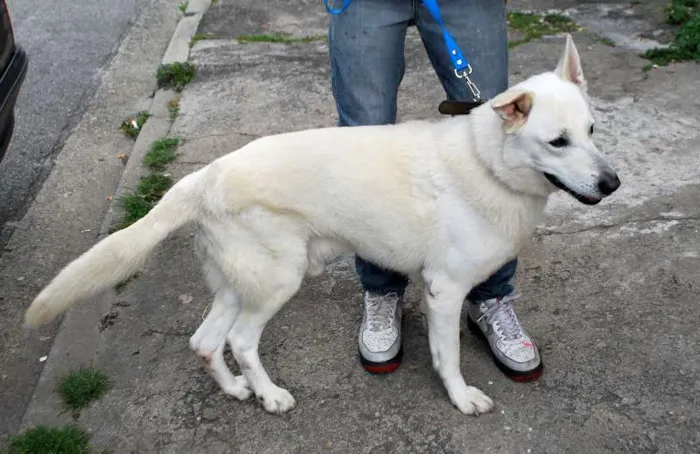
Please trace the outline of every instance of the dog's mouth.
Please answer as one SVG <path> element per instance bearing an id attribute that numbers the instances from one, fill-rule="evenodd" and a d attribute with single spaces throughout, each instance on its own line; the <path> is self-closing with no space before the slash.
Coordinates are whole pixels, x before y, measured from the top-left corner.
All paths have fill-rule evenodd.
<path id="1" fill-rule="evenodd" d="M 546 178 L 556 187 L 566 192 L 571 195 L 579 201 L 585 204 L 590 205 L 596 205 L 603 199 L 586 196 L 578 193 L 569 188 L 565 185 L 555 176 L 547 172 L 543 172 Z"/>

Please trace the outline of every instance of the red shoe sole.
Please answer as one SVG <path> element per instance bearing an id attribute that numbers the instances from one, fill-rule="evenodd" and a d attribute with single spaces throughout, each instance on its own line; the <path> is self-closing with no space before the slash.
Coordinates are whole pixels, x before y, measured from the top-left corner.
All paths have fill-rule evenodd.
<path id="1" fill-rule="evenodd" d="M 510 379 L 517 382 L 528 382 L 537 380 L 542 375 L 544 366 L 540 357 L 540 364 L 534 369 L 530 371 L 519 371 L 511 369 L 501 362 L 493 353 L 489 347 L 493 360 L 499 369 Z M 468 326 L 469 330 L 482 339 L 487 342 L 486 337 L 477 324 L 472 321 L 471 318 L 467 317 Z"/>
<path id="2" fill-rule="evenodd" d="M 518 382 L 528 382 L 537 380 L 542 375 L 543 371 L 543 364 L 541 360 L 539 366 L 535 369 L 533 371 L 527 372 L 514 371 L 506 367 L 500 363 L 496 360 L 495 362 L 501 371 L 512 380 Z"/>
<path id="3" fill-rule="evenodd" d="M 378 363 L 367 360 L 360 354 L 358 355 L 363 368 L 368 372 L 374 374 L 385 374 L 394 372 L 400 365 L 402 360 L 403 352 L 402 346 L 399 351 L 395 357 L 389 361 Z"/>

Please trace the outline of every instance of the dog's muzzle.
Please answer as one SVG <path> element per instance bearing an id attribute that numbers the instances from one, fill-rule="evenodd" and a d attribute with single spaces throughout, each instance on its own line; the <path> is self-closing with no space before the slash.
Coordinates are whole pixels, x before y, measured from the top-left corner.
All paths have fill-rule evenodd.
<path id="1" fill-rule="evenodd" d="M 544 171 L 545 178 L 556 187 L 568 193 L 581 202 L 588 205 L 597 205 L 603 198 L 595 198 L 580 194 L 564 185 L 557 177 Z M 598 189 L 603 196 L 608 196 L 617 190 L 621 184 L 621 183 L 618 177 L 615 173 L 606 173 L 598 180 Z"/>

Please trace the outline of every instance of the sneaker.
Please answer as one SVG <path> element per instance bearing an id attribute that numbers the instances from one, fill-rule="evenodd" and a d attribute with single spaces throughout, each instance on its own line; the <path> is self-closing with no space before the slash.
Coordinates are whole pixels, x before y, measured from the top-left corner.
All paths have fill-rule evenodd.
<path id="1" fill-rule="evenodd" d="M 512 301 L 518 298 L 518 295 L 510 295 L 505 297 L 476 302 L 467 302 L 468 310 L 468 328 L 481 337 L 486 339 L 492 352 L 494 360 L 500 369 L 510 378 L 516 381 L 530 381 L 539 378 L 543 369 L 543 365 L 537 347 L 519 323 L 512 305 Z"/>
<path id="2" fill-rule="evenodd" d="M 397 369 L 402 359 L 401 330 L 403 298 L 396 293 L 380 294 L 364 292 L 364 312 L 358 338 L 360 360 L 365 370 L 372 373 L 390 373 Z"/>

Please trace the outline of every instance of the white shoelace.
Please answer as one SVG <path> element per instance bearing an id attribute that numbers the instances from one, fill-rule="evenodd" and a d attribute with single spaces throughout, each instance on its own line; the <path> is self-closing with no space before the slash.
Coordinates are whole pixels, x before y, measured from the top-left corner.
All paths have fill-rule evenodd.
<path id="1" fill-rule="evenodd" d="M 493 303 L 486 303 L 488 307 L 486 311 L 481 315 L 477 321 L 481 321 L 485 317 L 488 324 L 493 324 L 497 322 L 503 337 L 506 341 L 518 340 L 522 335 L 522 330 L 513 310 L 512 302 L 520 297 L 520 295 L 508 295 L 502 298 L 493 300 Z"/>
<path id="2" fill-rule="evenodd" d="M 389 330 L 393 328 L 395 319 L 396 305 L 398 301 L 396 294 L 392 294 L 374 296 L 370 295 L 367 296 L 367 323 L 370 331 L 375 333 Z"/>

